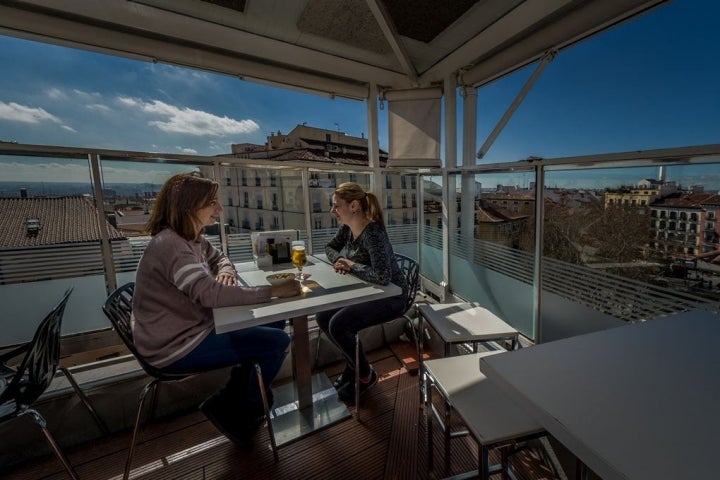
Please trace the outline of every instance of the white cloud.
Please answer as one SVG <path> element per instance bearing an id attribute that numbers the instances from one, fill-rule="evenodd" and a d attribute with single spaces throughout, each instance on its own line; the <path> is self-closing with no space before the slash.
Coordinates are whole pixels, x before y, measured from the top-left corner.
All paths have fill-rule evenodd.
<path id="1" fill-rule="evenodd" d="M 35 108 L 22 105 L 12 102 L 8 103 L 0 102 L 0 119 L 35 124 L 47 121 L 62 124 L 62 121 L 57 117 L 49 113 L 42 108 Z"/>
<path id="2" fill-rule="evenodd" d="M 195 155 L 198 153 L 197 150 L 191 148 L 183 147 L 176 147 L 181 153 L 191 155 Z"/>
<path id="3" fill-rule="evenodd" d="M 69 126 L 65 125 L 61 125 L 61 129 L 62 128 L 73 133 L 77 133 L 77 131 L 73 128 Z"/>
<path id="4" fill-rule="evenodd" d="M 222 136 L 254 133 L 260 129 L 259 125 L 254 120 L 236 120 L 225 116 L 221 117 L 207 112 L 186 108 L 177 107 L 158 100 L 154 100 L 150 102 L 143 102 L 135 99 L 124 97 L 118 97 L 118 102 L 129 107 L 138 108 L 149 115 L 163 117 L 163 120 L 150 120 L 147 124 L 168 133 L 178 133 L 196 136 Z"/>
<path id="5" fill-rule="evenodd" d="M 96 104 L 90 104 L 86 105 L 86 108 L 91 110 L 98 111 L 104 113 L 112 113 L 112 109 L 111 109 L 106 105 L 94 103 Z"/>
<path id="6" fill-rule="evenodd" d="M 127 97 L 117 97 L 117 101 L 121 104 L 130 107 L 134 107 L 139 105 L 139 102 L 134 99 Z"/>
<path id="7" fill-rule="evenodd" d="M 68 98 L 66 94 L 61 90 L 53 87 L 47 90 L 46 91 L 47 96 L 52 99 L 57 100 L 65 100 Z"/>
<path id="8" fill-rule="evenodd" d="M 87 92 L 80 90 L 77 89 L 73 89 L 73 92 L 79 97 L 88 101 L 94 100 L 95 99 L 100 98 L 103 96 L 98 92 Z"/>

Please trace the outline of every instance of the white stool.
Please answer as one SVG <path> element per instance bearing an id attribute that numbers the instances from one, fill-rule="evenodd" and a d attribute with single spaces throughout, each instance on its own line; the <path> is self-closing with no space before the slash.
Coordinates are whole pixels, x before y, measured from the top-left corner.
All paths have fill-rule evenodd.
<path id="1" fill-rule="evenodd" d="M 426 393 L 425 418 L 427 427 L 428 471 L 432 471 L 433 460 L 432 426 L 434 417 L 444 432 L 445 448 L 445 468 L 448 469 L 450 464 L 450 439 L 470 434 L 479 445 L 478 471 L 471 473 L 487 480 L 491 474 L 503 471 L 512 479 L 508 464 L 508 457 L 514 444 L 546 435 L 544 429 L 509 398 L 490 380 L 479 370 L 479 359 L 484 356 L 503 353 L 502 350 L 493 351 L 429 360 L 424 363 L 422 373 L 426 383 L 425 388 Z M 450 422 L 453 411 L 461 418 L 467 429 L 451 431 Z M 489 451 L 494 448 L 501 448 L 501 464 L 489 466 Z M 437 391 L 443 399 L 444 411 L 440 413 L 432 401 L 432 390 Z"/>
<path id="2" fill-rule="evenodd" d="M 487 309 L 476 303 L 456 303 L 454 304 L 424 304 L 418 305 L 418 339 L 419 361 L 422 365 L 424 325 L 425 320 L 436 331 L 444 346 L 444 356 L 449 356 L 451 346 L 456 344 L 471 343 L 473 347 L 473 352 L 477 353 L 478 342 L 511 340 L 511 349 L 517 348 L 519 332 Z"/>

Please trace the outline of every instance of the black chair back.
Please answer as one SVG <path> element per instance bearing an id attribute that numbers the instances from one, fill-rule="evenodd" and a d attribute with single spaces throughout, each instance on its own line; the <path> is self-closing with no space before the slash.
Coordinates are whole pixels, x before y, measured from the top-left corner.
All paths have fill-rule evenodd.
<path id="1" fill-rule="evenodd" d="M 59 366 L 61 326 L 65 308 L 73 289 L 69 288 L 65 293 L 62 299 L 45 317 L 38 327 L 31 342 L 3 356 L 9 359 L 26 350 L 25 355 L 20 365 L 13 374 L 6 387 L 0 394 L 0 405 L 13 400 L 16 404 L 16 411 L 27 408 L 39 398 L 50 384 Z"/>
<path id="2" fill-rule="evenodd" d="M 163 372 L 146 361 L 142 355 L 138 352 L 134 344 L 131 316 L 132 312 L 132 305 L 135 283 L 130 282 L 114 290 L 106 300 L 102 308 L 103 311 L 112 324 L 116 332 L 120 337 L 127 348 L 131 352 L 145 372 L 151 376 L 163 380 L 179 379 L 188 376 L 188 374 L 178 374 Z"/>
<path id="3" fill-rule="evenodd" d="M 408 289 L 404 313 L 408 311 L 414 304 L 416 295 L 420 286 L 419 275 L 419 264 L 414 260 L 404 255 L 396 253 L 395 256 L 395 261 L 405 277 L 408 285 Z"/>

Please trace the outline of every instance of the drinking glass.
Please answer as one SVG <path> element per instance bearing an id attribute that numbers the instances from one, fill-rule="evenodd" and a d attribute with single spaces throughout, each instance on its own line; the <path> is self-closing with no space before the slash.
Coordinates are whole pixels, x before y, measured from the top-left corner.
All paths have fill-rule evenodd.
<path id="1" fill-rule="evenodd" d="M 303 281 L 303 276 L 302 271 L 303 267 L 306 263 L 307 259 L 305 247 L 305 241 L 300 240 L 292 242 L 291 260 L 294 266 L 297 267 L 299 272 L 296 276 L 299 280 Z"/>

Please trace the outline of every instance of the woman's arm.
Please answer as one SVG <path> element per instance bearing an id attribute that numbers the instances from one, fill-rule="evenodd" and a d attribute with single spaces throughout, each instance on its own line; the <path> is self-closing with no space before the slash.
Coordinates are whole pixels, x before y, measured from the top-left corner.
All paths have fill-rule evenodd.
<path id="1" fill-rule="evenodd" d="M 237 285 L 237 273 L 232 263 L 226 255 L 216 248 L 208 241 L 203 237 L 201 236 L 206 258 L 211 270 L 215 276 L 215 280 L 220 283 L 226 285 Z"/>
<path id="2" fill-rule="evenodd" d="M 390 283 L 392 276 L 392 262 L 394 262 L 394 257 L 393 250 L 386 232 L 379 224 L 372 224 L 367 226 L 362 238 L 363 249 L 366 253 L 366 258 L 356 262 L 350 267 L 350 271 L 358 277 L 366 281 L 382 285 L 386 285 Z"/>
<path id="3" fill-rule="evenodd" d="M 267 302 L 271 297 L 271 290 L 270 286 L 254 287 L 243 287 L 224 284 L 216 280 L 216 275 L 220 270 L 227 275 L 229 271 L 227 267 L 234 269 L 227 258 L 213 248 L 209 250 L 203 245 L 201 246 L 205 262 L 198 258 L 199 250 L 192 247 L 191 243 L 186 241 L 175 234 L 152 252 L 156 262 L 166 265 L 164 269 L 170 283 L 185 294 L 193 301 L 207 308 Z"/>
<path id="4" fill-rule="evenodd" d="M 349 229 L 350 228 L 346 226 L 341 226 L 338 230 L 335 235 L 328 243 L 325 248 L 326 255 L 331 263 L 335 263 L 338 259 L 342 258 L 341 252 L 345 246 L 347 241 L 347 237 Z"/>

